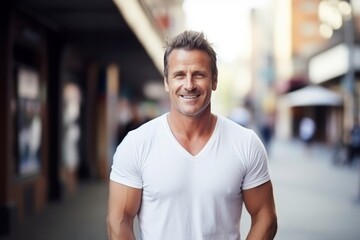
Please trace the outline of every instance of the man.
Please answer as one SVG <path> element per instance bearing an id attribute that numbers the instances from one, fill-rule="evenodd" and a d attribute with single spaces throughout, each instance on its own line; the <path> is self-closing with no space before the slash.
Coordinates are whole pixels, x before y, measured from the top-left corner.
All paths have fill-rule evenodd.
<path id="1" fill-rule="evenodd" d="M 360 122 L 358 118 L 356 118 L 354 122 L 354 125 L 350 132 L 350 140 L 348 148 L 348 157 L 347 161 L 349 164 L 353 164 L 355 160 L 356 159 L 354 158 L 360 154 Z"/>
<path id="2" fill-rule="evenodd" d="M 273 239 L 277 230 L 277 222 L 271 181 L 268 173 L 267 158 L 264 147 L 253 131 L 245 128 L 223 117 L 211 114 L 211 93 L 217 89 L 217 77 L 216 54 L 201 32 L 185 31 L 168 43 L 164 58 L 164 84 L 171 101 L 170 112 L 150 121 L 128 134 L 118 147 L 114 156 L 112 170 L 110 175 L 108 221 L 109 240 L 134 239 L 133 222 L 136 214 L 139 218 L 140 236 L 142 240 L 195 240 L 199 239 L 234 240 L 240 239 L 240 221 L 243 201 L 253 221 L 247 239 Z"/>

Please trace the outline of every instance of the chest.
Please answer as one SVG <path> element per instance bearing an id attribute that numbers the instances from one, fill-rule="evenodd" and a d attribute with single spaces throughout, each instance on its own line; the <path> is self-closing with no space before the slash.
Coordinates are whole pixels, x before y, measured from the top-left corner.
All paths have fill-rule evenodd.
<path id="1" fill-rule="evenodd" d="M 233 155 L 226 147 L 218 148 L 212 148 L 206 149 L 198 155 L 194 157 L 184 151 L 180 151 L 170 146 L 162 146 L 162 150 L 152 152 L 148 157 L 143 169 L 143 194 L 150 199 L 157 199 L 173 197 L 180 197 L 195 198 L 200 196 L 216 198 L 221 197 L 230 198 L 237 197 L 240 193 L 244 176 L 245 170 L 238 156 Z"/>

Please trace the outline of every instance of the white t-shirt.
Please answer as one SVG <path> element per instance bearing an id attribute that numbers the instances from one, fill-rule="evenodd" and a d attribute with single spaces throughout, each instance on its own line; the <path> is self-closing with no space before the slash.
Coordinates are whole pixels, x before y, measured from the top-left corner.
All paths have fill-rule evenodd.
<path id="1" fill-rule="evenodd" d="M 210 139 L 200 152 L 194 156 L 185 150 L 177 141 L 171 131 L 165 114 L 148 122 L 137 129 L 129 133 L 118 147 L 114 156 L 110 179 L 131 187 L 143 189 L 142 203 L 139 215 L 140 235 L 142 240 L 182 240 L 187 239 L 196 240 L 204 239 L 208 240 L 217 239 L 236 240 L 240 239 L 240 220 L 243 202 L 242 197 L 242 190 L 256 187 L 270 180 L 267 164 L 267 157 L 264 147 L 254 132 L 239 125 L 230 120 L 223 117 L 218 117 L 215 129 Z"/>

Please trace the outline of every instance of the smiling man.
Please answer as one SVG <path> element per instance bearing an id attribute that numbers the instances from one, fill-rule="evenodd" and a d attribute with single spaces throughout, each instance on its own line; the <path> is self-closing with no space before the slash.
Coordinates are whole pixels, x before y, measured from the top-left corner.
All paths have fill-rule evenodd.
<path id="1" fill-rule="evenodd" d="M 250 214 L 252 222 L 247 239 L 273 239 L 277 230 L 276 213 L 272 187 L 267 164 L 267 155 L 263 145 L 253 131 L 245 128 L 221 116 L 211 113 L 211 93 L 216 90 L 218 82 L 217 76 L 216 53 L 201 32 L 185 31 L 168 42 L 164 57 L 164 84 L 171 102 L 169 112 L 150 121 L 129 133 L 118 147 L 114 156 L 110 177 L 108 219 L 109 240 L 134 239 L 133 224 L 135 216 L 139 217 L 140 236 L 142 240 L 190 239 L 221 240 L 240 240 L 240 220 L 243 203 Z"/>

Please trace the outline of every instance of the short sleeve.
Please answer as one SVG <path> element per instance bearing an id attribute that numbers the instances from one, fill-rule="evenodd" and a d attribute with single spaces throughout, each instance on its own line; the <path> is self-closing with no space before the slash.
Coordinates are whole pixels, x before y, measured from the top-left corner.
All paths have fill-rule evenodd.
<path id="1" fill-rule="evenodd" d="M 128 134 L 118 146 L 115 153 L 113 157 L 113 161 L 110 174 L 110 180 L 123 184 L 130 187 L 141 189 L 142 187 L 142 180 L 140 167 L 139 165 L 138 154 L 132 141 L 131 134 Z"/>
<path id="2" fill-rule="evenodd" d="M 264 146 L 258 137 L 255 133 L 253 133 L 251 139 L 248 151 L 248 157 L 246 174 L 244 178 L 243 185 L 242 189 L 250 189 L 258 186 L 270 180 L 268 165 L 268 159 L 266 151 Z"/>

